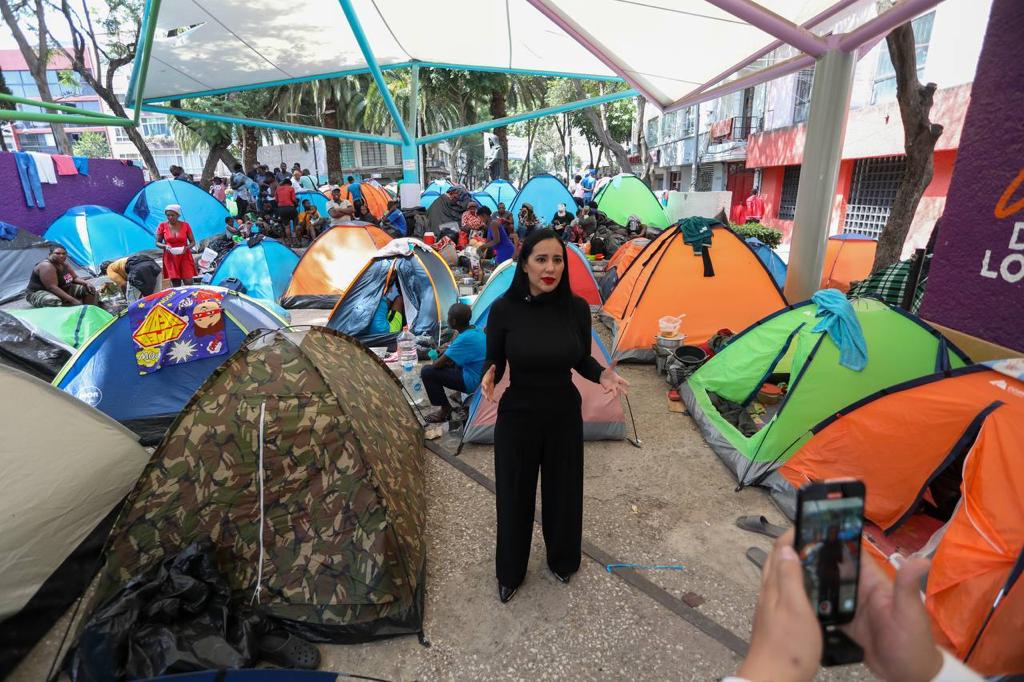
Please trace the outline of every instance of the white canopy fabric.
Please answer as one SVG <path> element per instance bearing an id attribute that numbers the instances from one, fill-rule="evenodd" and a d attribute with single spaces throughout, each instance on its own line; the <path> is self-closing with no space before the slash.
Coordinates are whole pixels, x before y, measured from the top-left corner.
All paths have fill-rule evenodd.
<path id="1" fill-rule="evenodd" d="M 384 67 L 416 62 L 499 70 L 532 71 L 600 77 L 623 76 L 658 107 L 668 106 L 775 41 L 775 36 L 715 6 L 722 0 L 385 0 L 351 0 L 377 62 Z M 338 0 L 304 0 L 281 7 L 252 5 L 251 0 L 165 0 L 160 4 L 143 100 L 159 101 L 256 85 L 308 80 L 366 66 L 367 62 Z M 758 0 L 758 5 L 799 26 L 832 6 L 847 7 L 851 0 Z"/>

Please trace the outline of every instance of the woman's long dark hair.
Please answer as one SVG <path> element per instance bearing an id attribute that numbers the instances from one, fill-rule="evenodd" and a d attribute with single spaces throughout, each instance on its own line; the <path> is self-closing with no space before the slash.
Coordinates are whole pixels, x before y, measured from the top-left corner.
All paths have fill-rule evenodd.
<path id="1" fill-rule="evenodd" d="M 564 266 L 562 275 L 554 291 L 543 296 L 550 296 L 559 305 L 565 306 L 568 310 L 572 310 L 573 300 L 573 295 L 569 279 L 569 270 L 567 249 L 564 243 L 553 229 L 546 228 L 532 231 L 523 241 L 518 260 L 515 265 L 515 272 L 512 283 L 505 295 L 521 301 L 531 299 L 528 276 L 524 268 L 532 252 L 538 243 L 550 239 L 557 241 L 561 248 Z"/>

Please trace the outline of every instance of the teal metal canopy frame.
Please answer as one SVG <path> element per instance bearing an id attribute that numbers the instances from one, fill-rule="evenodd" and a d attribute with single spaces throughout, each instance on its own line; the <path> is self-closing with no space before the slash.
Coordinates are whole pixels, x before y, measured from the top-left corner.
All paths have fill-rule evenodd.
<path id="1" fill-rule="evenodd" d="M 397 146 L 402 149 L 404 182 L 418 182 L 417 149 L 422 146 L 513 124 L 638 96 L 638 90 L 630 89 L 458 128 L 421 137 L 417 137 L 418 73 L 419 68 L 430 68 L 501 73 L 618 83 L 626 82 L 619 76 L 601 76 L 530 69 L 495 68 L 413 60 L 391 64 L 379 64 L 351 0 L 338 0 L 367 65 L 314 76 L 290 78 L 187 93 L 172 96 L 144 97 L 145 84 L 161 0 L 146 0 L 138 47 L 126 98 L 126 106 L 134 110 L 134 124 L 138 124 L 142 111 L 312 135 Z M 371 73 L 400 138 L 282 122 L 165 106 L 160 103 L 261 89 Z M 409 68 L 413 74 L 408 127 L 386 82 L 384 71 Z"/>
<path id="2" fill-rule="evenodd" d="M 0 109 L 0 120 L 13 121 L 29 121 L 87 127 L 112 126 L 126 127 L 134 124 L 128 119 L 101 112 L 95 112 L 49 102 L 45 102 L 9 95 L 0 94 L 0 102 L 5 102 L 47 109 L 62 113 L 29 112 L 20 110 Z"/>

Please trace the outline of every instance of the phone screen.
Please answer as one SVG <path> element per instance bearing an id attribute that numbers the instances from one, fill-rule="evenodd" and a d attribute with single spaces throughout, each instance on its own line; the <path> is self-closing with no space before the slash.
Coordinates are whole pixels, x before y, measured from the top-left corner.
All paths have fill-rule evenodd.
<path id="1" fill-rule="evenodd" d="M 841 492 L 837 489 L 828 491 L 826 499 L 801 499 L 796 547 L 802 563 L 806 590 L 820 621 L 827 624 L 850 622 L 856 609 L 864 502 L 863 497 L 843 497 Z"/>

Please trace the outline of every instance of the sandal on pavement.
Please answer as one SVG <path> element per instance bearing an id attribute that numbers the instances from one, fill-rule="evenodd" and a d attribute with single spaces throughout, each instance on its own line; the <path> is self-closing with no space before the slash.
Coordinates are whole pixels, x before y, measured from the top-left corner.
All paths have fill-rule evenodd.
<path id="1" fill-rule="evenodd" d="M 740 516 L 736 521 L 736 526 L 744 530 L 765 535 L 773 538 L 777 538 L 785 532 L 786 528 L 776 525 L 770 523 L 764 515 L 759 516 Z"/>

